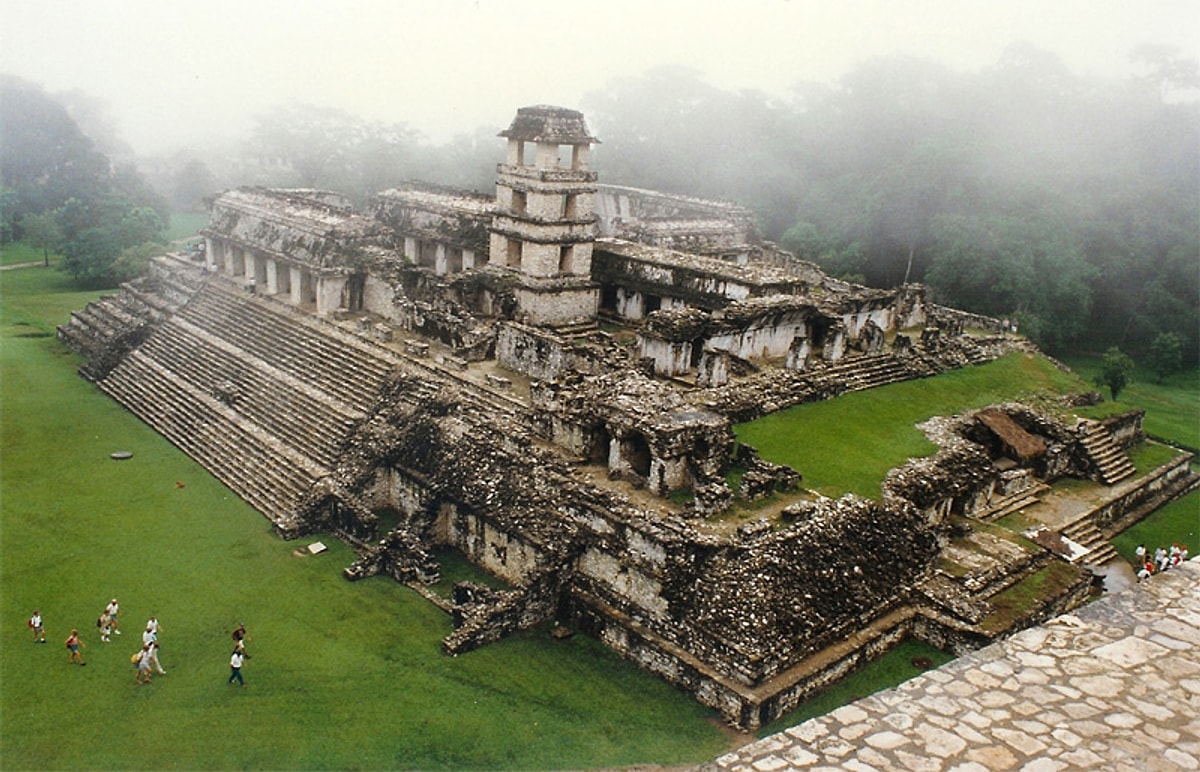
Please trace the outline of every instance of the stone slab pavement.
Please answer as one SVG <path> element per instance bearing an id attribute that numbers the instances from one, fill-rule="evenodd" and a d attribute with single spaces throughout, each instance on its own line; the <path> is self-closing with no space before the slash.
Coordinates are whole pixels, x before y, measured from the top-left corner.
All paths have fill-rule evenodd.
<path id="1" fill-rule="evenodd" d="M 776 772 L 780 770 L 912 770 L 916 772 L 1023 770 L 1034 772 L 1065 770 L 1200 770 L 1200 556 L 1166 572 L 1107 595 L 1075 611 L 968 654 L 905 683 L 731 752 L 699 768 L 704 772 Z"/>

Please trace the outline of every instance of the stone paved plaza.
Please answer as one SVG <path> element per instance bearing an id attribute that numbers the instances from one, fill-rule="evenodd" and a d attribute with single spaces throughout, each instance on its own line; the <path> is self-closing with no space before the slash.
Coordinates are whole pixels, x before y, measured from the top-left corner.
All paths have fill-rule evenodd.
<path id="1" fill-rule="evenodd" d="M 987 770 L 1200 770 L 1200 560 L 1195 560 L 1100 599 L 1073 612 L 962 657 L 938 669 L 720 757 L 701 770 L 772 772 L 785 769 L 896 770 L 983 772 Z"/>

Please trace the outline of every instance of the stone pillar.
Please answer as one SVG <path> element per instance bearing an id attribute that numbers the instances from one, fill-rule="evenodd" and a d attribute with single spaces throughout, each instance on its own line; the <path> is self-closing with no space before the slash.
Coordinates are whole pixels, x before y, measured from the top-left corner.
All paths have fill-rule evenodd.
<path id="1" fill-rule="evenodd" d="M 476 258 L 474 250 L 464 249 L 462 255 L 462 270 L 470 270 L 476 268 Z"/>
<path id="2" fill-rule="evenodd" d="M 416 238 L 407 236 L 404 239 L 404 256 L 410 263 L 417 264 L 419 261 L 419 245 Z"/>
<path id="3" fill-rule="evenodd" d="M 290 288 L 289 301 L 294 305 L 298 306 L 302 305 L 303 301 L 304 272 L 299 266 L 289 266 Z"/>
<path id="4" fill-rule="evenodd" d="M 434 266 L 435 274 L 440 276 L 447 274 L 447 265 L 446 248 L 444 244 L 438 243 L 435 247 L 435 257 Z"/>
<path id="5" fill-rule="evenodd" d="M 267 294 L 274 295 L 278 294 L 279 290 L 278 273 L 278 264 L 273 258 L 267 258 L 265 267 L 266 279 L 266 290 Z"/>
<path id="6" fill-rule="evenodd" d="M 206 271 L 211 272 L 217 271 L 219 265 L 223 270 L 223 266 L 217 261 L 219 260 L 216 250 L 220 243 L 215 241 L 210 237 L 206 236 L 204 241 L 205 249 L 205 261 Z"/>
<path id="7" fill-rule="evenodd" d="M 316 311 L 319 316 L 328 316 L 341 307 L 342 296 L 346 282 L 346 277 L 340 275 L 316 276 Z"/>

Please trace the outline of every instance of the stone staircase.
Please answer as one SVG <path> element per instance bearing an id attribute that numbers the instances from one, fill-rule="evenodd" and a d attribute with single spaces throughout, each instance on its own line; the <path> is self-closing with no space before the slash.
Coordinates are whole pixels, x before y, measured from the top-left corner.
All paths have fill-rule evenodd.
<path id="1" fill-rule="evenodd" d="M 329 475 L 346 440 L 378 398 L 387 379 L 395 372 L 395 363 L 348 335 L 343 338 L 305 323 L 302 316 L 273 310 L 267 301 L 255 301 L 220 280 L 207 282 L 177 314 L 157 324 L 141 345 L 127 355 L 97 383 L 99 387 L 177 445 L 268 518 L 284 533 L 297 532 L 299 509 L 318 482 Z M 437 392 L 436 384 L 428 384 L 428 392 Z"/>
<path id="2" fill-rule="evenodd" d="M 988 508 L 979 515 L 978 519 L 988 522 L 994 522 L 1008 515 L 1022 510 L 1039 502 L 1042 494 L 1051 488 L 1044 483 L 1039 483 L 1009 496 L 992 500 Z"/>
<path id="3" fill-rule="evenodd" d="M 251 296 L 219 276 L 199 283 L 183 306 L 176 308 L 152 291 L 125 291 L 91 305 L 59 335 L 84 354 L 131 329 L 141 330 L 136 342 L 94 378 L 98 387 L 173 442 L 269 519 L 286 535 L 299 534 L 303 507 L 322 494 L 348 440 L 385 392 L 397 388 L 396 377 L 403 376 L 401 399 L 421 402 L 437 398 L 451 386 L 463 400 L 463 411 L 492 417 L 518 414 L 520 403 L 415 357 L 408 356 L 273 299 Z M 156 322 L 149 326 L 133 309 L 144 307 Z"/>
<path id="4" fill-rule="evenodd" d="M 914 375 L 901 359 L 891 355 L 874 355 L 848 358 L 826 369 L 814 372 L 815 379 L 825 384 L 842 386 L 845 392 L 863 390 L 911 379 Z"/>
<path id="5" fill-rule="evenodd" d="M 327 475 L 328 471 L 194 386 L 141 350 L 133 352 L 96 385 L 166 437 L 268 518 L 284 533 L 295 531 L 297 507 L 316 481 Z"/>
<path id="6" fill-rule="evenodd" d="M 1062 529 L 1062 535 L 1088 549 L 1088 552 L 1076 561 L 1088 565 L 1099 566 L 1118 556 L 1117 551 L 1094 524 L 1091 517 L 1087 516 L 1079 519 Z"/>
<path id="7" fill-rule="evenodd" d="M 1135 467 L 1104 426 L 1097 421 L 1081 421 L 1078 431 L 1080 443 L 1097 468 L 1100 481 L 1107 485 L 1112 485 L 1135 474 Z"/>

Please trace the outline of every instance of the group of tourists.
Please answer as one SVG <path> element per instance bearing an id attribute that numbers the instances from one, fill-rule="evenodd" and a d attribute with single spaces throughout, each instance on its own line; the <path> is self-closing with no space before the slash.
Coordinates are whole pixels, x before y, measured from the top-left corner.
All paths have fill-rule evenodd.
<path id="1" fill-rule="evenodd" d="M 1138 568 L 1137 573 L 1138 581 L 1168 570 L 1180 564 L 1188 558 L 1188 549 L 1186 544 L 1173 543 L 1170 548 L 1159 546 L 1151 555 L 1144 544 L 1139 544 L 1135 551 L 1135 564 Z"/>
<path id="2" fill-rule="evenodd" d="M 130 661 L 135 667 L 135 684 L 151 683 L 153 670 L 164 676 L 166 672 L 159 659 L 159 637 L 163 628 L 154 615 L 148 619 L 143 635 L 141 648 L 131 656 Z M 248 638 L 244 624 L 240 624 L 232 631 L 233 649 L 230 660 L 230 674 L 228 683 L 238 682 L 242 686 L 246 686 L 240 669 L 250 656 L 246 651 L 246 642 Z M 111 642 L 113 636 L 122 634 L 119 628 L 120 607 L 117 598 L 112 598 L 98 618 L 96 624 L 102 642 Z M 77 628 L 73 628 L 64 643 L 68 653 L 68 663 L 86 666 L 82 653 L 86 644 L 81 638 Z M 40 609 L 34 611 L 27 623 L 36 644 L 46 644 L 44 621 Z"/>

